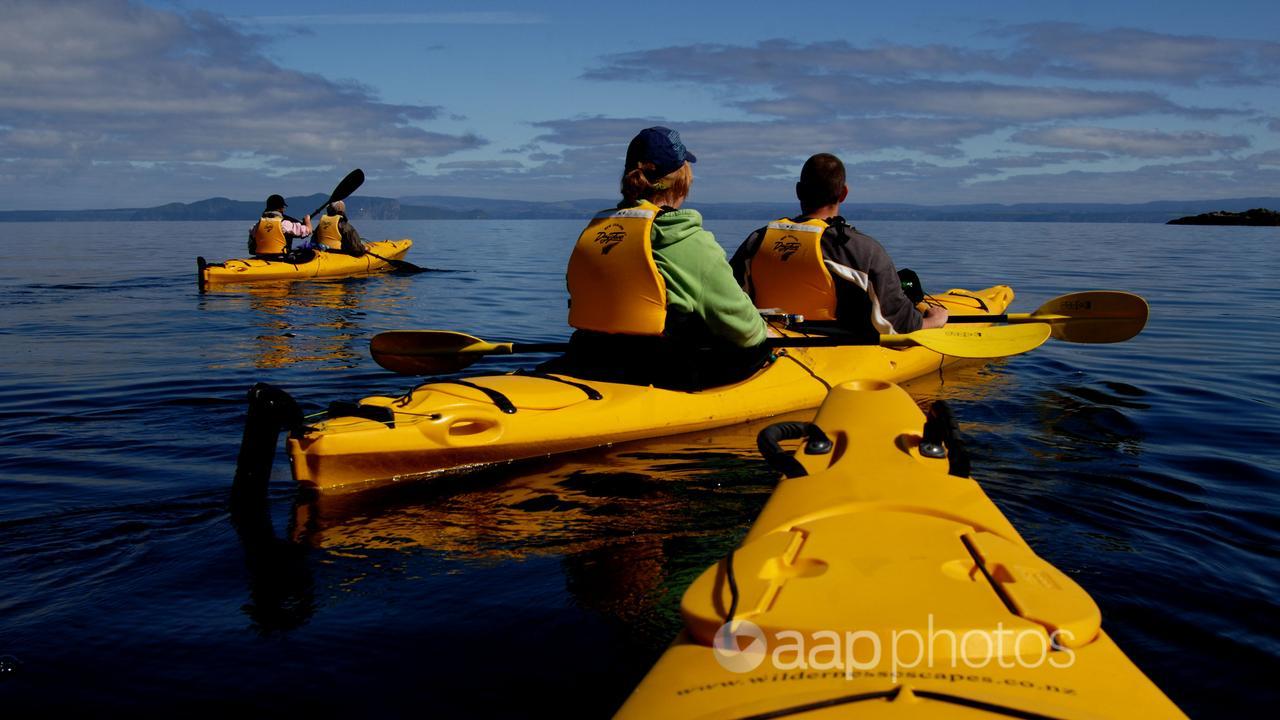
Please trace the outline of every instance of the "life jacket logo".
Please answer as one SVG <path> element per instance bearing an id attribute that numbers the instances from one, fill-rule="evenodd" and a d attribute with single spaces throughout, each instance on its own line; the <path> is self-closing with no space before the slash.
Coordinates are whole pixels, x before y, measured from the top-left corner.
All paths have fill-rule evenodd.
<path id="1" fill-rule="evenodd" d="M 596 233 L 595 242 L 602 246 L 601 253 L 603 255 L 607 254 L 617 245 L 625 239 L 625 232 L 622 226 L 618 224 L 611 224 Z"/>
<path id="2" fill-rule="evenodd" d="M 801 245 L 798 239 L 791 235 L 787 235 L 773 243 L 773 252 L 779 254 L 782 261 L 786 261 L 800 249 Z"/>

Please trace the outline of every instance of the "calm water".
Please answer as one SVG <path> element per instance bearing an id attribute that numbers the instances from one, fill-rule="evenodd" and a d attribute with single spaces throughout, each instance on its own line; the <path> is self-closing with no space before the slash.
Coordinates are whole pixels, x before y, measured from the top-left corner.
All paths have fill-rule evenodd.
<path id="1" fill-rule="evenodd" d="M 271 527 L 232 524 L 225 505 L 241 433 L 245 390 L 257 380 L 281 385 L 309 407 L 410 388 L 412 380 L 384 372 L 367 357 L 368 338 L 381 330 L 411 328 L 462 329 L 490 339 L 554 340 L 566 337 L 563 268 L 577 221 L 360 222 L 365 237 L 414 237 L 410 261 L 455 272 L 198 293 L 193 257 L 224 259 L 244 249 L 242 223 L 0 224 L 0 657 L 12 671 L 0 675 L 3 705 L 109 710 L 199 707 L 488 715 L 507 708 L 601 717 L 613 711 L 679 629 L 676 607 L 685 585 L 741 538 L 775 481 L 755 458 L 751 427 L 588 453 L 485 474 L 316 503 L 297 495 L 282 455 L 271 486 Z M 1028 355 L 924 380 L 910 387 L 917 398 L 951 398 L 975 454 L 975 474 L 1035 549 L 1088 588 L 1103 609 L 1104 625 L 1129 655 L 1189 713 L 1202 718 L 1276 704 L 1280 661 L 1276 598 L 1280 596 L 1280 342 L 1280 234 L 1276 229 L 1073 224 L 873 223 L 863 225 L 934 290 L 1011 283 L 1021 312 L 1065 291 L 1105 288 L 1138 291 L 1153 304 L 1149 328 L 1134 341 L 1109 347 L 1050 343 Z M 730 249 L 753 223 L 709 222 Z M 523 361 L 509 358 L 483 367 L 510 370 Z"/>

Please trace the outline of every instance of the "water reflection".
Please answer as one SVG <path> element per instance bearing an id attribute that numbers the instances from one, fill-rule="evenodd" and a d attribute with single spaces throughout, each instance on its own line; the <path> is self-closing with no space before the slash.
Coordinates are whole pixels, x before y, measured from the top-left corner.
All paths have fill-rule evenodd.
<path id="1" fill-rule="evenodd" d="M 366 352 L 362 320 L 370 314 L 392 312 L 401 307 L 407 299 L 401 293 L 387 291 L 369 278 L 350 278 L 330 281 L 267 283 L 238 286 L 211 286 L 201 295 L 200 308 L 242 314 L 252 322 L 251 333 L 236 333 L 235 338 L 246 346 L 236 356 L 245 358 L 256 369 L 274 369 L 300 363 L 320 363 L 337 368 L 358 367 Z"/>
<path id="2" fill-rule="evenodd" d="M 296 508 L 293 540 L 313 547 L 349 551 L 427 549 L 469 559 L 518 559 L 537 554 L 570 554 L 600 547 L 615 539 L 705 532 L 702 523 L 712 508 L 725 509 L 725 503 L 739 503 L 744 490 L 767 496 L 775 477 L 759 459 L 755 447 L 756 432 L 774 419 L 702 433 L 678 436 L 577 453 L 563 458 L 529 462 L 465 475 L 347 495 L 312 497 L 300 500 Z M 713 524 L 725 527 L 751 518 L 729 517 Z"/>
<path id="3" fill-rule="evenodd" d="M 603 536 L 688 531 L 680 524 L 694 511 L 693 495 L 706 492 L 729 494 L 739 486 L 772 486 L 773 476 L 757 455 L 756 436 L 761 429 L 774 422 L 811 419 L 813 409 L 711 430 L 639 441 L 542 460 L 528 461 L 463 475 L 382 487 L 362 492 L 318 497 L 298 503 L 294 540 L 322 548 L 336 547 L 393 550 L 420 547 L 471 557 L 520 557 L 530 553 L 572 551 Z M 944 374 L 924 376 L 903 386 L 924 405 L 939 399 L 975 405 L 998 393 L 1008 380 L 996 366 L 974 364 L 949 367 Z"/>
<path id="4" fill-rule="evenodd" d="M 479 566 L 544 557 L 559 558 L 567 589 L 578 605 L 619 621 L 647 642 L 665 643 L 678 623 L 674 610 L 681 592 L 696 575 L 724 555 L 752 522 L 772 492 L 778 476 L 761 460 L 755 443 L 758 432 L 772 422 L 811 419 L 812 410 L 714 430 L 636 442 L 427 481 L 334 496 L 299 491 L 283 538 L 274 537 L 266 509 L 239 513 L 235 524 L 246 553 L 251 577 L 250 601 L 244 608 L 258 630 L 289 629 L 305 622 L 314 610 L 312 581 L 306 557 L 379 558 L 391 553 L 412 557 L 424 552 Z M 910 388 L 923 404 L 943 396 L 952 401 L 976 401 L 999 386 L 1001 375 L 987 368 L 962 366 L 912 384 Z"/>
<path id="5" fill-rule="evenodd" d="M 966 361 L 949 366 L 942 371 L 928 374 L 899 384 L 923 407 L 937 400 L 945 400 L 950 403 L 971 404 L 983 403 L 1004 393 L 1010 385 L 1010 379 L 1003 371 L 1003 366 L 1009 361 L 1005 358 L 988 361 Z M 967 418 L 956 418 L 962 425 Z"/>
<path id="6" fill-rule="evenodd" d="M 266 498 L 253 501 L 233 501 L 231 519 L 245 556 L 245 564 L 249 579 L 249 600 L 240 608 L 248 616 L 254 630 L 264 636 L 301 627 L 309 621 L 315 610 L 314 580 L 305 547 L 278 537 L 274 531 Z"/>
<path id="7" fill-rule="evenodd" d="M 1142 400 L 1146 393 L 1130 384 L 1100 383 L 1049 386 L 1038 391 L 1034 404 L 1037 419 L 1041 426 L 1039 437 L 1048 446 L 1058 452 L 1058 459 L 1077 463 L 1089 459 L 1120 454 L 1135 457 L 1140 456 L 1145 432 L 1130 415 L 1149 406 Z"/>

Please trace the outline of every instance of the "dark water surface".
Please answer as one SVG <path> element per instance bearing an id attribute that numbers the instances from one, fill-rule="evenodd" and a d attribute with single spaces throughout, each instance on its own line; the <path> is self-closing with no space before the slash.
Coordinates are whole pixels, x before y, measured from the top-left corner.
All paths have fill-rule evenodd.
<path id="1" fill-rule="evenodd" d="M 274 467 L 269 522 L 230 522 L 227 506 L 248 387 L 258 380 L 278 384 L 315 410 L 334 400 L 405 391 L 414 381 L 380 370 L 366 355 L 369 337 L 386 329 L 450 328 L 491 339 L 556 340 L 566 337 L 563 265 L 580 223 L 551 221 L 360 222 L 365 237 L 414 237 L 411 262 L 458 271 L 198 293 L 193 258 L 238 256 L 246 228 L 234 223 L 0 224 L 0 633 L 0 700 L 4 707 L 112 711 L 201 707 L 443 715 L 546 714 L 605 717 L 617 707 L 679 629 L 677 601 L 688 583 L 738 541 L 771 491 L 775 477 L 754 456 L 754 428 L 739 428 L 578 454 L 569 458 L 318 502 L 297 495 L 282 454 Z M 1212 228 L 1147 225 L 883 222 L 864 225 L 934 290 L 1008 283 L 1020 294 L 1013 309 L 1028 312 L 1052 296 L 1083 289 L 1124 289 L 1143 294 L 1153 304 L 1150 325 L 1138 339 L 1112 347 L 1052 343 L 1024 356 L 926 379 L 909 387 L 919 399 L 950 398 L 973 448 L 975 475 L 1036 550 L 1091 591 L 1119 645 L 1191 716 L 1210 717 L 1276 706 L 1280 590 L 1280 234 L 1273 228 Z M 710 222 L 725 246 L 735 245 L 754 223 Z M 485 370 L 519 367 L 526 359 L 486 362 Z"/>

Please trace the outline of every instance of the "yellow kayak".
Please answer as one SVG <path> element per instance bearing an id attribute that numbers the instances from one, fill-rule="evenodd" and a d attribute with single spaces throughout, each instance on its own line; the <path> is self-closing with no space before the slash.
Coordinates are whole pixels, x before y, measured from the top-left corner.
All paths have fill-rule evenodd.
<path id="1" fill-rule="evenodd" d="M 257 258 L 233 259 L 220 263 L 208 263 L 202 258 L 197 259 L 199 281 L 201 285 L 324 278 L 335 278 L 374 273 L 389 270 L 393 266 L 384 260 L 373 255 L 392 260 L 401 260 L 412 246 L 412 240 L 407 239 L 378 241 L 366 244 L 370 252 L 360 257 L 334 252 L 316 252 L 309 261 L 297 263 L 281 260 L 266 260 Z"/>
<path id="2" fill-rule="evenodd" d="M 287 444 L 295 480 L 324 492 L 358 490 L 374 484 L 425 477 L 639 439 L 706 430 L 818 406 L 831 386 L 861 376 L 899 382 L 937 371 L 957 359 L 920 347 L 894 349 L 872 346 L 789 348 L 761 371 L 739 383 L 693 393 L 559 376 L 516 374 L 487 375 L 428 382 L 399 397 L 376 396 L 331 408 L 328 417 L 291 434 Z M 997 286 L 976 292 L 953 290 L 932 297 L 955 315 L 1002 313 L 1015 296 L 1008 286 Z"/>
<path id="3" fill-rule="evenodd" d="M 1101 612 L 1086 591 L 1032 550 L 966 471 L 963 453 L 951 436 L 949 413 L 937 412 L 928 420 L 899 386 L 878 380 L 859 380 L 835 387 L 812 423 L 774 427 L 809 439 L 792 458 L 762 433 L 762 447 L 787 474 L 736 551 L 701 575 L 686 591 L 680 606 L 685 628 L 619 710 L 618 718 L 928 717 L 933 718 L 1179 718 L 1185 716 L 1123 653 L 1101 627 Z"/>

